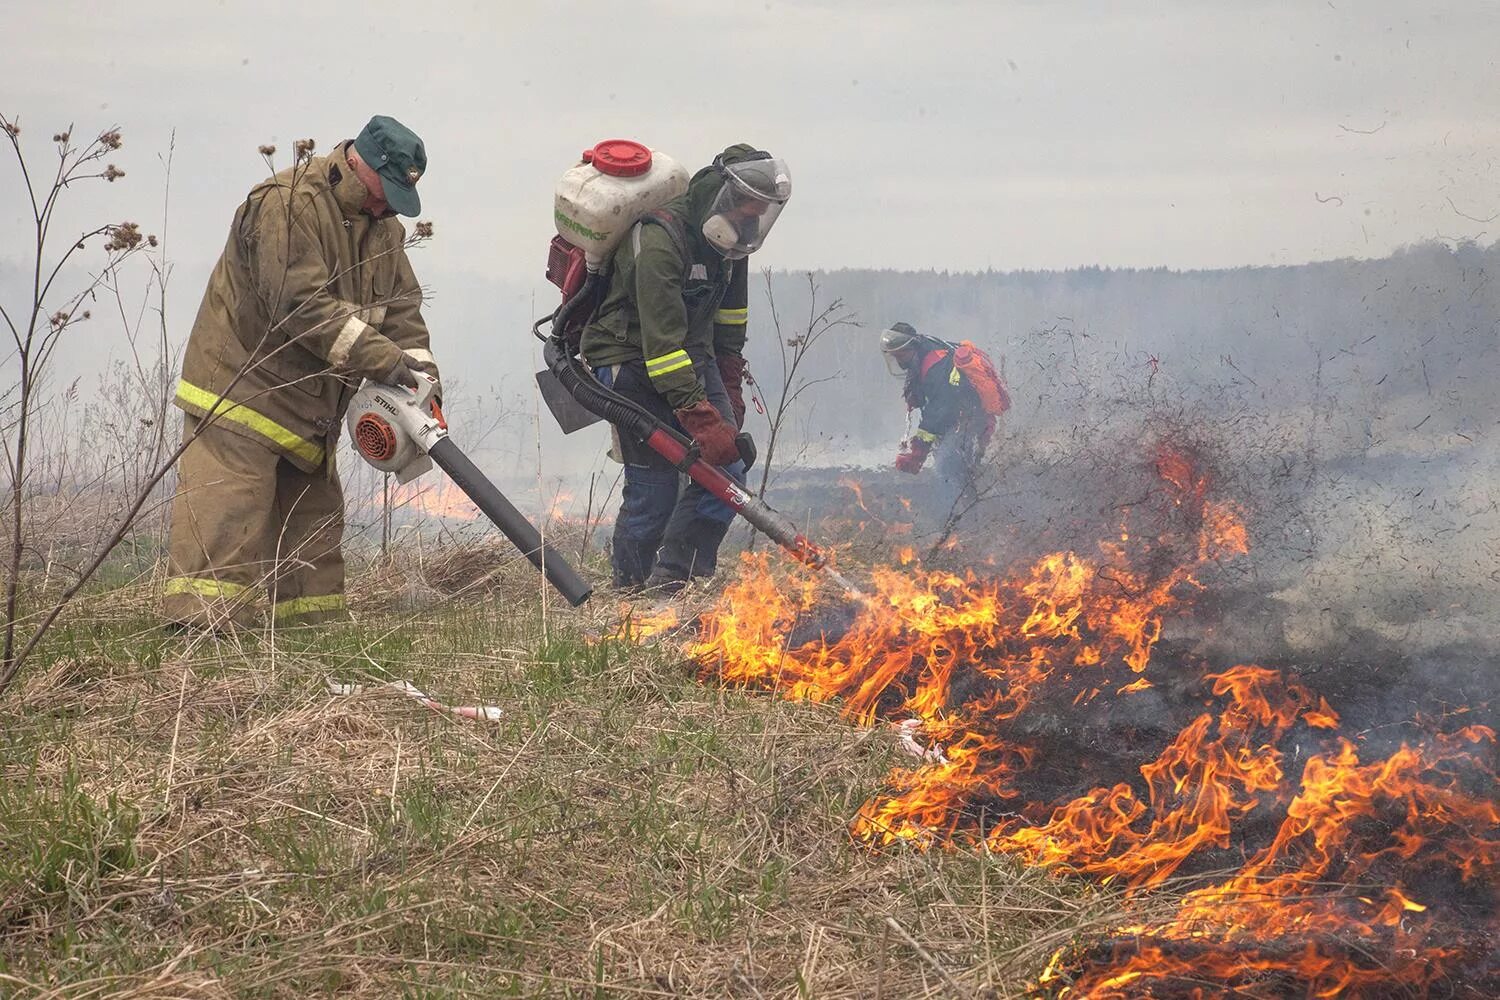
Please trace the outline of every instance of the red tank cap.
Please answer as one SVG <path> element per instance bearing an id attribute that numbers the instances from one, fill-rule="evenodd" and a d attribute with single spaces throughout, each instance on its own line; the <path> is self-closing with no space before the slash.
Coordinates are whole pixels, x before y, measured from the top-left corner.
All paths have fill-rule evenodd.
<path id="1" fill-rule="evenodd" d="M 640 143 L 625 139 L 612 139 L 599 142 L 590 152 L 592 156 L 586 156 L 586 161 L 591 161 L 594 167 L 604 173 L 612 176 L 631 177 L 646 173 L 650 168 L 652 160 L 650 150 Z"/>

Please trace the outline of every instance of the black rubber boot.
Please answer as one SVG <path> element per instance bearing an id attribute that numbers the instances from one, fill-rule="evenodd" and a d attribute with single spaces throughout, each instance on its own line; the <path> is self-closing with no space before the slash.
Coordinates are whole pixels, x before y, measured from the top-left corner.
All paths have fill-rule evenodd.
<path id="1" fill-rule="evenodd" d="M 643 595 L 652 597 L 663 596 L 673 596 L 681 592 L 687 582 L 686 576 L 679 576 L 674 572 L 658 565 L 651 573 L 641 590 Z"/>
<path id="2" fill-rule="evenodd" d="M 728 530 L 729 524 L 699 515 L 686 521 L 679 530 L 675 531 L 676 523 L 670 524 L 657 556 L 657 563 L 651 575 L 682 580 L 710 576 L 716 571 L 718 550 Z"/>

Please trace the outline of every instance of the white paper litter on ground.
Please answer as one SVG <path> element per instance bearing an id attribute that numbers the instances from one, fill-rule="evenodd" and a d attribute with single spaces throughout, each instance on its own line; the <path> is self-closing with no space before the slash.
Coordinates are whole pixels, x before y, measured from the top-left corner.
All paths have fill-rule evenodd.
<path id="1" fill-rule="evenodd" d="M 939 743 L 934 743 L 925 747 L 919 742 L 917 737 L 925 733 L 925 723 L 919 718 L 910 718 L 893 726 L 897 736 L 898 746 L 909 755 L 928 763 L 947 763 L 948 761 Z"/>
<path id="2" fill-rule="evenodd" d="M 502 716 L 501 707 L 491 705 L 449 706 L 431 697 L 406 680 L 394 680 L 378 686 L 394 690 L 434 711 L 479 721 L 499 721 Z M 337 696 L 346 696 L 359 694 L 367 690 L 366 686 L 358 683 L 343 683 L 328 679 L 326 683 L 330 694 Z"/>

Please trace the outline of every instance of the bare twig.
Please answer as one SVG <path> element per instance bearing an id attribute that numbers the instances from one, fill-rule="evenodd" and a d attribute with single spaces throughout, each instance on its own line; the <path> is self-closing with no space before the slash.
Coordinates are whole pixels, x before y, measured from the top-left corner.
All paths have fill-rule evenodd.
<path id="1" fill-rule="evenodd" d="M 781 363 L 781 378 L 774 402 L 761 395 L 769 410 L 767 416 L 770 426 L 760 464 L 761 472 L 757 495 L 764 497 L 770 484 L 783 434 L 799 400 L 810 390 L 839 376 L 838 372 L 815 378 L 807 377 L 804 373 L 809 353 L 828 333 L 841 328 L 858 326 L 855 316 L 846 310 L 842 299 L 836 299 L 820 309 L 818 302 L 819 288 L 812 273 L 806 274 L 809 292 L 808 314 L 803 328 L 789 336 L 784 332 L 771 284 L 771 275 L 768 269 L 765 274 L 767 300 Z"/>

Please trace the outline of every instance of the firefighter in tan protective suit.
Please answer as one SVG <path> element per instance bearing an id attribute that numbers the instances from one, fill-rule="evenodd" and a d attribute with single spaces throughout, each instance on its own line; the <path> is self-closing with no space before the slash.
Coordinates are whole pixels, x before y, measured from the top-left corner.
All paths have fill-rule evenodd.
<path id="1" fill-rule="evenodd" d="M 394 215 L 415 216 L 421 208 L 415 186 L 427 166 L 421 139 L 394 119 L 377 115 L 354 140 L 339 144 L 328 156 L 306 158 L 254 188 L 236 212 L 225 248 L 210 279 L 187 346 L 175 403 L 185 411 L 185 436 L 197 435 L 180 460 L 178 489 L 173 505 L 164 615 L 171 623 L 208 628 L 253 624 L 262 591 L 268 596 L 277 624 L 306 624 L 344 617 L 343 495 L 333 455 L 343 416 L 361 377 L 415 387 L 413 369 L 438 376 L 421 312 L 421 291 L 405 252 L 405 231 Z"/>

